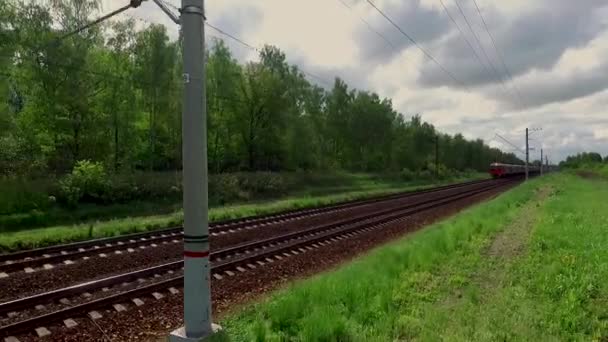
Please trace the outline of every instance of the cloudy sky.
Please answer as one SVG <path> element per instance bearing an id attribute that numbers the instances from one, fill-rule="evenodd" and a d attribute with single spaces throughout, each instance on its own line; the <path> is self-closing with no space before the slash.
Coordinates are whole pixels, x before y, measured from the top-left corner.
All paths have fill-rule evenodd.
<path id="1" fill-rule="evenodd" d="M 377 92 L 380 96 L 392 98 L 396 108 L 407 117 L 417 113 L 441 130 L 450 133 L 462 132 L 467 138 L 481 138 L 492 145 L 509 151 L 514 148 L 495 137 L 496 132 L 519 146 L 524 146 L 525 127 L 542 127 L 542 131 L 534 133 L 531 143 L 538 150 L 531 152 L 534 159 L 542 145 L 554 163 L 575 152 L 592 150 L 608 155 L 608 9 L 608 0 L 512 0 L 506 1 L 476 0 L 496 47 L 487 32 L 473 0 L 373 0 L 371 1 L 418 43 L 414 45 L 365 0 L 206 0 L 207 21 L 253 45 L 273 44 L 285 51 L 290 62 L 330 82 L 338 75 L 353 87 Z M 163 23 L 175 37 L 178 28 L 150 1 L 127 14 L 144 22 Z M 235 55 L 240 61 L 256 60 L 255 52 L 225 38 Z M 103 8 L 107 11 L 122 5 L 127 0 L 106 0 Z M 218 34 L 208 28 L 208 38 Z M 177 6 L 180 0 L 165 0 Z"/>

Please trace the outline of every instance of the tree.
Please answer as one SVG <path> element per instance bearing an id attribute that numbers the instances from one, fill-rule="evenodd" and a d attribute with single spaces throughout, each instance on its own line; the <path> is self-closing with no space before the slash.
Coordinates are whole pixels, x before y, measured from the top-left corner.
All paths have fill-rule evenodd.
<path id="1" fill-rule="evenodd" d="M 121 19 L 85 30 L 66 39 L 56 39 L 85 23 L 99 11 L 99 0 L 53 0 L 39 5 L 13 1 L 0 3 L 0 174 L 34 175 L 50 172 L 63 174 L 81 159 L 88 159 L 116 172 L 132 172 L 137 169 L 158 170 L 178 170 L 181 165 L 181 119 L 182 83 L 180 49 L 181 40 L 172 41 L 162 25 L 152 25 L 139 31 L 132 20 Z M 481 140 L 470 141 L 459 135 L 442 134 L 419 114 L 405 115 L 396 111 L 390 99 L 384 99 L 372 92 L 352 89 L 340 78 L 327 90 L 309 81 L 298 67 L 289 63 L 284 52 L 274 46 L 263 46 L 257 59 L 241 66 L 222 40 L 214 40 L 206 53 L 209 169 L 214 173 L 241 171 L 345 170 L 349 171 L 392 172 L 407 169 L 413 174 L 438 168 L 453 170 L 475 169 L 484 172 L 491 162 L 521 163 L 517 157 L 489 147 Z M 571 162 L 596 162 L 602 158 L 598 154 L 583 154 Z M 439 142 L 439 165 L 434 164 L 437 138 Z"/>
<path id="2" fill-rule="evenodd" d="M 148 146 L 144 153 L 148 160 L 148 169 L 168 168 L 168 158 L 179 159 L 174 154 L 176 150 L 171 144 L 169 127 L 176 122 L 181 114 L 171 111 L 176 108 L 172 104 L 180 94 L 175 92 L 177 80 L 174 69 L 177 58 L 177 44 L 170 43 L 164 26 L 154 24 L 146 29 L 137 33 L 134 50 L 135 62 L 135 75 L 140 92 L 143 110 L 147 115 L 148 137 Z M 165 157 L 160 160 L 156 155 Z"/>
<path id="3" fill-rule="evenodd" d="M 239 121 L 238 115 L 241 107 L 240 100 L 239 86 L 243 76 L 241 68 L 233 57 L 230 51 L 223 41 L 217 39 L 207 57 L 207 81 L 208 137 L 208 149 L 210 170 L 217 173 L 227 170 L 238 169 L 239 165 L 237 129 Z"/>

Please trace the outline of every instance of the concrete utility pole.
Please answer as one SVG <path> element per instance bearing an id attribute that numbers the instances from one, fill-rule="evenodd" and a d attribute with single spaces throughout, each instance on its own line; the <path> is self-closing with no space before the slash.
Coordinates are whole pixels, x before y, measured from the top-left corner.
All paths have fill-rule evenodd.
<path id="1" fill-rule="evenodd" d="M 540 174 L 542 177 L 543 173 L 543 150 L 541 147 L 540 154 Z"/>
<path id="2" fill-rule="evenodd" d="M 525 172 L 525 180 L 527 181 L 529 177 L 529 151 L 528 132 L 528 128 L 526 128 L 526 134 L 525 138 L 526 144 L 526 151 Z"/>
<path id="3" fill-rule="evenodd" d="M 185 326 L 173 332 L 170 337 L 170 341 L 203 341 L 213 334 L 216 327 L 212 327 L 210 285 L 209 255 L 208 206 L 207 143 L 204 39 L 204 0 L 182 0 L 181 17 L 180 21 L 183 35 L 183 76 L 184 88 L 182 121 L 183 187 L 184 233 L 184 320 Z"/>

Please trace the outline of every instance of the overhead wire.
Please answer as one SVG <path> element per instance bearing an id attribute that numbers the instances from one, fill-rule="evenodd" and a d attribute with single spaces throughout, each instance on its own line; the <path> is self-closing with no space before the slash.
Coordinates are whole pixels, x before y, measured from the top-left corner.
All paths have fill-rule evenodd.
<path id="1" fill-rule="evenodd" d="M 499 59 L 503 66 L 519 99 L 519 101 L 523 104 L 522 96 L 517 87 L 514 81 L 512 74 L 506 64 L 503 57 L 498 48 L 494 38 L 490 31 L 484 18 L 478 5 L 476 0 L 472 0 L 480 17 L 484 27 L 490 39 Z"/>
<path id="2" fill-rule="evenodd" d="M 454 4 L 455 3 L 459 11 L 463 17 L 467 25 L 481 49 L 481 50 L 488 62 L 488 63 L 494 72 L 497 78 L 500 82 L 504 90 L 508 93 L 508 90 L 500 74 L 492 62 L 477 34 L 471 25 L 467 17 L 459 3 L 458 0 L 454 0 Z"/>
<path id="3" fill-rule="evenodd" d="M 206 26 L 207 26 L 214 30 L 223 36 L 228 38 L 246 48 L 258 53 L 262 50 L 253 45 L 221 28 L 218 27 L 211 24 L 205 20 L 204 22 Z M 300 67 L 298 67 L 298 70 L 311 78 L 315 79 L 328 87 L 332 87 L 332 82 L 329 81 L 315 74 Z M 139 20 L 153 24 L 153 23 L 147 21 L 142 18 L 135 18 Z M 170 5 L 178 10 L 180 9 L 175 6 Z"/>
<path id="4" fill-rule="evenodd" d="M 358 18 L 367 26 L 370 31 L 374 33 L 378 36 L 384 41 L 392 48 L 396 51 L 398 51 L 395 45 L 382 34 L 377 30 L 366 20 L 361 16 L 359 14 Z M 338 0 L 342 5 L 351 11 L 351 13 L 354 13 L 354 9 L 343 0 Z"/>
<path id="5" fill-rule="evenodd" d="M 207 26 L 208 26 L 225 36 L 244 46 L 257 52 L 260 52 L 260 50 L 252 45 L 237 37 L 229 33 L 224 30 L 211 25 L 211 24 L 205 22 Z M 332 83 L 319 76 L 314 74 L 299 67 L 298 66 L 299 71 L 308 76 L 315 79 L 329 87 L 331 87 Z"/>
<path id="6" fill-rule="evenodd" d="M 443 1 L 444 0 L 439 0 L 439 1 L 445 12 L 449 18 L 451 20 L 458 30 L 462 38 L 467 44 L 478 61 L 489 75 L 490 71 L 487 67 L 485 62 L 483 62 L 481 58 L 469 40 L 464 33 L 460 26 L 454 18 L 450 13 L 447 7 Z"/>
<path id="7" fill-rule="evenodd" d="M 129 4 L 128 4 L 109 13 L 100 17 L 95 20 L 88 23 L 72 31 L 65 34 L 57 39 L 59 41 L 66 39 L 83 31 L 104 21 L 129 9 L 139 7 L 141 4 L 142 0 L 130 0 Z"/>
<path id="8" fill-rule="evenodd" d="M 463 82 L 457 78 L 437 60 L 433 55 L 416 42 L 414 38 L 407 33 L 387 15 L 378 7 L 370 0 L 365 0 L 393 26 L 405 37 L 415 46 L 428 58 L 435 64 L 447 75 L 454 81 L 459 84 L 468 92 L 470 91 L 467 85 Z"/>
<path id="9" fill-rule="evenodd" d="M 525 154 L 525 151 L 519 147 L 518 147 L 507 139 L 501 136 L 500 134 L 496 133 L 495 132 L 495 136 L 496 136 L 511 146 L 517 150 L 521 153 Z"/>
<path id="10" fill-rule="evenodd" d="M 259 49 L 249 44 L 229 33 L 205 21 L 205 25 L 206 25 L 223 35 L 230 38 L 240 44 L 246 47 L 255 51 L 259 52 Z"/>

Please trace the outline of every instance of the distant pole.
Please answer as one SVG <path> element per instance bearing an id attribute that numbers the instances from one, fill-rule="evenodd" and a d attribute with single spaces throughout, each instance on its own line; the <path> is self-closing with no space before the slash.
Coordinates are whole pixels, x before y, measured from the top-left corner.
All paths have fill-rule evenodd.
<path id="1" fill-rule="evenodd" d="M 541 147 L 540 156 L 540 174 L 542 177 L 543 173 L 543 150 Z"/>
<path id="2" fill-rule="evenodd" d="M 439 179 L 439 135 L 437 134 L 435 138 L 435 170 L 436 178 Z"/>
<path id="3" fill-rule="evenodd" d="M 525 172 L 525 180 L 527 181 L 529 177 L 529 151 L 528 132 L 528 128 L 526 128 L 526 134 L 525 138 L 526 144 L 526 151 Z"/>
<path id="4" fill-rule="evenodd" d="M 181 25 L 183 37 L 183 79 L 184 85 L 182 130 L 183 176 L 184 248 L 184 327 L 173 332 L 170 341 L 199 341 L 212 334 L 209 258 L 207 145 L 204 41 L 204 0 L 182 0 L 181 17 Z"/>

